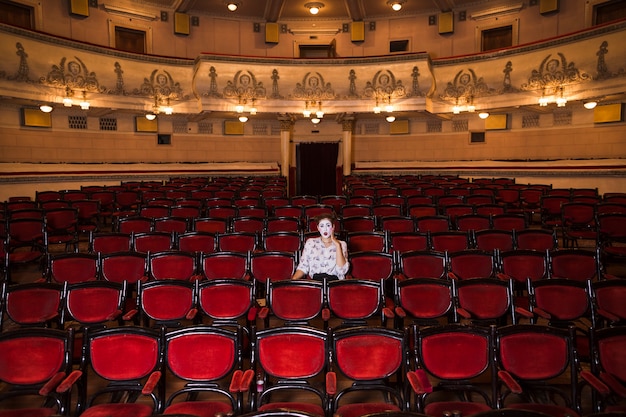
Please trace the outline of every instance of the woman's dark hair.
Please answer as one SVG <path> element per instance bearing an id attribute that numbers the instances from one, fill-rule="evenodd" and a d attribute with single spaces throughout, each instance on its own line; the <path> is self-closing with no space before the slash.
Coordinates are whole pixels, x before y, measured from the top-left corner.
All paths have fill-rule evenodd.
<path id="1" fill-rule="evenodd" d="M 337 217 L 335 216 L 334 212 L 329 212 L 325 213 L 322 213 L 316 216 L 315 215 L 314 221 L 318 224 L 321 220 L 326 219 L 330 220 L 333 224 L 337 221 Z"/>

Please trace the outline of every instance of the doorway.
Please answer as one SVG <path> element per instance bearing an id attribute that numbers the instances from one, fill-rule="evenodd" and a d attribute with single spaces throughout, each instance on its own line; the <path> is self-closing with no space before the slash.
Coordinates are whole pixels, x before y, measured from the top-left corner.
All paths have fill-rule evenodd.
<path id="1" fill-rule="evenodd" d="M 296 193 L 300 195 L 327 195 L 336 194 L 336 172 L 339 144 L 335 143 L 301 143 L 296 145 Z"/>

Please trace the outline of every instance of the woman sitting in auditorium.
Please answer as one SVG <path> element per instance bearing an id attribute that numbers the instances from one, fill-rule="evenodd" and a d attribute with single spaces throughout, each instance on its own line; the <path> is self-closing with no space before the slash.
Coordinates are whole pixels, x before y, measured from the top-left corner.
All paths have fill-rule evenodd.
<path id="1" fill-rule="evenodd" d="M 316 216 L 317 228 L 321 236 L 307 239 L 303 248 L 299 264 L 292 278 L 297 279 L 303 278 L 307 275 L 314 279 L 319 280 L 326 278 L 327 280 L 344 279 L 349 267 L 347 248 L 346 242 L 337 239 L 335 235 L 335 218 L 333 214 L 326 213 Z"/>

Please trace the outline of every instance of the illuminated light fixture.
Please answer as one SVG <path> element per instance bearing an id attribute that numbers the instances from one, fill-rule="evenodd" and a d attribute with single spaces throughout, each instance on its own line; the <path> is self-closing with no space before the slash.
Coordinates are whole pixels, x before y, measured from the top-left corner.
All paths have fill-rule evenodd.
<path id="1" fill-rule="evenodd" d="M 49 105 L 45 104 L 39 107 L 42 112 L 46 113 L 50 113 L 53 109 L 53 107 Z"/>
<path id="2" fill-rule="evenodd" d="M 378 98 L 376 98 L 376 103 L 374 107 L 373 108 L 373 113 L 376 114 L 380 114 L 381 112 L 381 107 L 379 105 Z"/>
<path id="3" fill-rule="evenodd" d="M 248 117 L 244 115 L 240 115 L 242 116 L 239 116 L 238 120 L 243 123 L 247 122 L 248 121 Z"/>
<path id="4" fill-rule="evenodd" d="M 389 5 L 392 9 L 392 10 L 396 11 L 396 12 L 401 10 L 403 5 L 406 1 L 407 0 L 389 0 L 388 2 L 387 0 L 387 5 Z"/>
<path id="5" fill-rule="evenodd" d="M 241 104 L 238 104 L 235 108 L 236 112 L 239 113 L 243 113 L 244 109 L 244 105 L 240 103 Z"/>
<path id="6" fill-rule="evenodd" d="M 585 101 L 583 104 L 583 105 L 585 108 L 590 110 L 595 108 L 597 105 L 598 104 L 597 101 L 593 100 L 591 101 Z"/>
<path id="7" fill-rule="evenodd" d="M 169 115 L 173 114 L 173 109 L 170 105 L 169 100 L 169 98 L 167 98 L 166 103 L 166 105 L 162 107 L 162 111 L 167 115 Z"/>
<path id="8" fill-rule="evenodd" d="M 547 106 L 549 101 L 548 98 L 543 95 L 542 96 L 539 100 L 539 106 L 544 107 L 546 107 Z"/>
<path id="9" fill-rule="evenodd" d="M 453 114 L 460 114 L 461 110 L 461 107 L 459 105 L 455 105 L 452 110 L 453 112 Z"/>
<path id="10" fill-rule="evenodd" d="M 147 113 L 145 116 L 146 119 L 150 121 L 155 120 L 157 116 L 156 114 L 152 113 Z"/>
<path id="11" fill-rule="evenodd" d="M 320 9 L 324 7 L 324 4 L 320 2 L 308 2 L 310 3 L 305 3 L 304 6 L 305 7 L 309 9 L 309 13 L 313 15 L 317 15 L 319 13 Z"/>
<path id="12" fill-rule="evenodd" d="M 388 115 L 385 120 L 390 123 L 394 122 L 396 118 L 392 115 Z"/>
<path id="13" fill-rule="evenodd" d="M 322 109 L 322 105 L 321 101 L 319 102 L 318 103 L 318 110 L 314 113 L 316 114 L 316 118 L 320 119 L 324 117 L 324 112 Z"/>
<path id="14" fill-rule="evenodd" d="M 67 107 L 71 107 L 73 103 L 72 100 L 73 93 L 69 87 L 66 87 L 66 94 L 62 101 L 64 106 Z"/>
<path id="15" fill-rule="evenodd" d="M 311 122 L 314 124 L 319 124 L 321 121 L 321 119 L 316 117 L 312 118 L 311 117 Z"/>
<path id="16" fill-rule="evenodd" d="M 255 105 L 255 100 L 256 99 L 252 98 L 252 106 L 249 111 L 250 113 L 250 115 L 256 115 L 257 113 L 257 109 Z"/>
<path id="17" fill-rule="evenodd" d="M 90 107 L 90 103 L 87 101 L 86 97 L 86 93 L 87 92 L 83 91 L 82 100 L 83 101 L 79 102 L 79 105 L 82 110 L 88 110 Z"/>
<path id="18" fill-rule="evenodd" d="M 303 117 L 308 118 L 311 116 L 311 112 L 308 107 L 309 106 L 309 102 L 307 101 L 305 101 L 305 108 L 302 113 L 303 115 Z"/>
<path id="19" fill-rule="evenodd" d="M 227 3 L 227 7 L 229 11 L 233 12 L 237 10 L 239 6 L 240 3 L 231 1 L 230 1 L 228 2 Z"/>
<path id="20" fill-rule="evenodd" d="M 479 118 L 484 119 L 488 118 L 489 117 L 489 113 L 487 112 L 481 112 L 478 114 Z"/>

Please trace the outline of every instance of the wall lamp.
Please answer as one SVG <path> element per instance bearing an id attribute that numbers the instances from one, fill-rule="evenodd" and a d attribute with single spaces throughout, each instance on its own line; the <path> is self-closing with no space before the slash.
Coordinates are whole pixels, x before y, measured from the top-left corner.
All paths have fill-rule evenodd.
<path id="1" fill-rule="evenodd" d="M 233 12 L 237 10 L 239 8 L 240 4 L 240 2 L 228 1 L 227 0 L 226 5 L 229 11 Z"/>
<path id="2" fill-rule="evenodd" d="M 317 15 L 319 13 L 320 9 L 324 7 L 324 4 L 320 2 L 309 2 L 304 4 L 304 8 L 305 7 L 309 9 L 309 13 L 313 15 Z"/>
<path id="3" fill-rule="evenodd" d="M 388 5 L 395 11 L 400 11 L 403 6 L 404 3 L 406 3 L 406 0 L 391 0 L 387 1 L 387 5 Z"/>
<path id="4" fill-rule="evenodd" d="M 44 104 L 39 107 L 41 111 L 45 113 L 49 113 L 52 112 L 53 108 L 53 107 L 47 104 Z"/>
<path id="5" fill-rule="evenodd" d="M 597 105 L 598 104 L 596 100 L 588 100 L 590 101 L 585 101 L 584 100 L 583 105 L 585 108 L 590 110 L 595 108 Z"/>

